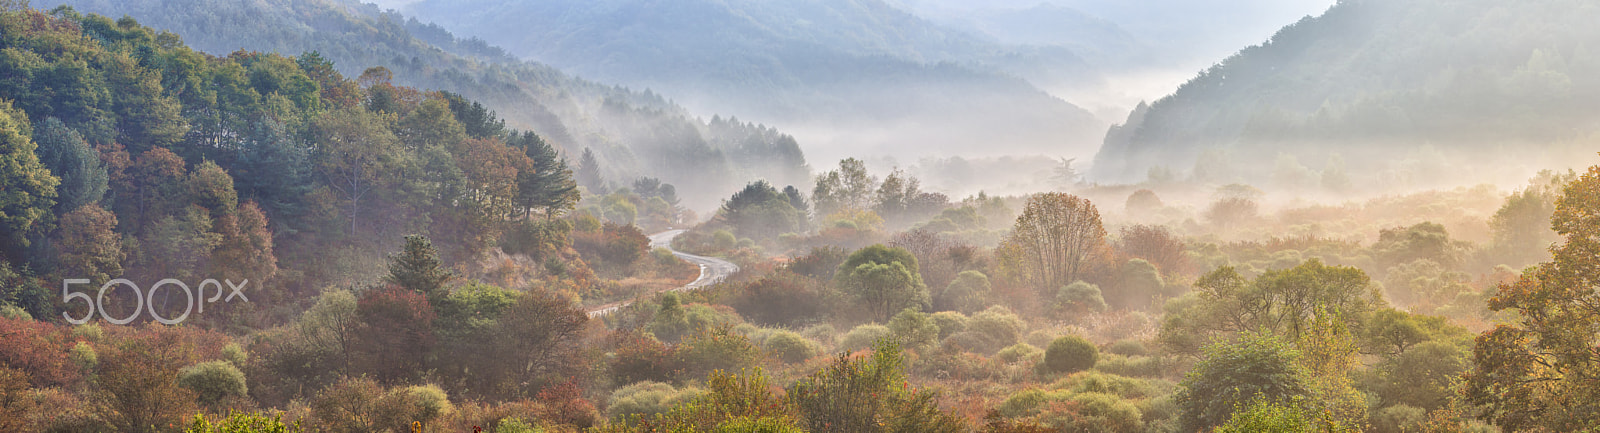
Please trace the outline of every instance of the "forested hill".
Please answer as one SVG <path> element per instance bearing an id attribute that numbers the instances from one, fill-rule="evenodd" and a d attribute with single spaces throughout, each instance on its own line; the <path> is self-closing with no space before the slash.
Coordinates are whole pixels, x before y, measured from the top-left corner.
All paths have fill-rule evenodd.
<path id="1" fill-rule="evenodd" d="M 239 50 L 275 52 L 291 57 L 315 50 L 343 74 L 354 77 L 370 67 L 381 66 L 392 71 L 395 84 L 455 92 L 495 110 L 512 127 L 532 129 L 559 146 L 574 163 L 584 148 L 593 148 L 608 182 L 622 186 L 641 176 L 655 177 L 679 187 L 687 206 L 704 209 L 716 206 L 716 195 L 759 177 L 781 184 L 804 183 L 809 177 L 801 150 L 793 138 L 767 127 L 738 121 L 712 123 L 689 116 L 686 111 L 657 94 L 598 84 L 541 64 L 522 62 L 481 41 L 458 39 L 440 27 L 427 25 L 350 0 L 45 0 L 32 2 L 35 7 L 46 8 L 67 4 L 81 12 L 133 17 L 143 24 L 174 32 L 194 48 L 219 56 Z"/>
<path id="2" fill-rule="evenodd" d="M 1320 167 L 1337 168 L 1340 160 L 1351 161 L 1350 173 L 1368 172 L 1389 180 L 1427 175 L 1403 171 L 1418 165 L 1448 166 L 1487 161 L 1503 165 L 1505 156 L 1547 155 L 1558 159 L 1577 146 L 1562 143 L 1600 131 L 1600 39 L 1600 5 L 1582 0 L 1345 0 L 1322 15 L 1285 27 L 1266 43 L 1246 49 L 1201 73 L 1172 94 L 1134 112 L 1125 125 L 1113 128 L 1096 158 L 1092 177 L 1101 181 L 1143 180 L 1148 173 L 1190 172 L 1197 178 L 1243 177 L 1247 179 L 1311 172 Z M 1526 146 L 1537 146 L 1542 152 L 1525 152 Z"/>
<path id="3" fill-rule="evenodd" d="M 729 1 L 551 0 L 532 2 L 497 0 L 444 0 L 413 3 L 403 10 L 464 35 L 484 38 L 522 56 L 590 77 L 663 91 L 694 109 L 747 114 L 797 133 L 809 148 L 858 155 L 865 152 L 902 156 L 907 152 L 957 154 L 980 152 L 1039 153 L 1091 153 L 1106 125 L 1085 110 L 1042 91 L 1032 83 L 1037 79 L 1091 81 L 1100 79 L 1094 69 L 1067 48 L 1006 46 L 940 26 L 878 0 Z M 808 135 L 801 128 L 852 132 Z"/>

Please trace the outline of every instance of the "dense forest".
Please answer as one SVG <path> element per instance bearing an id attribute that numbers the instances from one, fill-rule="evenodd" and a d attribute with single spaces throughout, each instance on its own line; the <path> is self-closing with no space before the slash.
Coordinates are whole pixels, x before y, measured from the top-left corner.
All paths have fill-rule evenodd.
<path id="1" fill-rule="evenodd" d="M 696 209 L 714 208 L 716 197 L 702 192 L 731 188 L 758 177 L 778 182 L 801 182 L 807 176 L 804 155 L 793 138 L 761 125 L 741 122 L 718 125 L 694 117 L 654 92 L 608 86 L 578 78 L 545 65 L 521 61 L 482 41 L 459 39 L 443 29 L 350 0 L 243 1 L 179 0 L 47 0 L 33 2 L 35 6 L 69 5 L 84 13 L 98 13 L 113 17 L 132 16 L 153 27 L 184 35 L 184 41 L 196 50 L 222 56 L 241 49 L 294 55 L 312 51 L 333 62 L 338 71 L 353 78 L 372 65 L 391 70 L 396 84 L 453 92 L 478 102 L 500 114 L 512 127 L 536 130 L 574 162 L 585 149 L 593 149 L 607 182 L 619 188 L 639 177 L 652 177 L 685 187 L 685 200 Z"/>
<path id="2" fill-rule="evenodd" d="M 1445 176 L 1420 169 L 1430 165 L 1466 165 L 1491 172 L 1520 162 L 1538 168 L 1590 155 L 1580 142 L 1596 132 L 1594 99 L 1600 85 L 1594 78 L 1600 69 L 1590 43 L 1600 39 L 1591 23 L 1600 10 L 1588 2 L 1549 0 L 1509 3 L 1493 1 L 1418 0 L 1410 1 L 1342 1 L 1322 15 L 1287 26 L 1265 43 L 1247 48 L 1204 71 L 1170 95 L 1134 110 L 1125 124 L 1112 129 L 1095 161 L 1092 178 L 1105 182 L 1143 181 L 1153 170 L 1185 173 L 1207 181 L 1267 181 L 1280 172 L 1357 162 L 1344 168 L 1380 185 L 1421 184 Z M 1214 179 L 1221 163 L 1220 171 L 1240 173 L 1240 179 Z M 1531 155 L 1519 150 L 1532 145 L 1548 150 Z"/>
<path id="3" fill-rule="evenodd" d="M 462 71 L 554 70 L 480 61 L 498 50 L 384 13 L 368 16 L 338 8 L 274 9 L 337 13 L 316 20 L 285 13 L 263 18 L 384 24 L 389 33 L 303 31 L 330 49 L 204 52 L 137 19 L 0 1 L 0 431 L 45 432 L 858 432 L 1115 433 L 1584 431 L 1600 423 L 1594 389 L 1600 236 L 1600 170 L 1543 170 L 1512 185 L 1422 188 L 1330 202 L 1280 198 L 1305 192 L 1280 182 L 1252 184 L 1162 172 L 1136 183 L 1088 184 L 1069 158 L 925 159 L 909 169 L 851 157 L 808 174 L 793 136 L 723 115 L 699 121 L 659 97 L 567 79 L 511 81 L 526 101 L 599 105 L 595 112 L 550 108 L 555 124 L 516 119 L 461 89 L 487 92 Z M 779 161 L 803 174 L 696 183 L 632 172 L 573 132 L 693 141 L 720 152 L 719 161 L 685 167 L 713 178 Z M 329 55 L 424 30 L 463 55 L 432 51 L 439 65 L 348 64 Z M 1050 192 L 954 195 L 938 185 L 1032 170 L 1042 161 Z M 739 270 L 697 290 L 676 290 L 704 278 L 708 260 L 732 262 Z M 1324 169 L 1316 181 L 1327 188 L 1352 189 L 1357 176 Z M 329 5 L 287 0 L 216 3 L 246 8 Z M 436 89 L 400 81 L 406 70 L 445 84 Z M 709 196 L 721 206 L 695 212 L 688 195 Z M 537 100 L 535 88 L 566 95 Z M 932 179 L 956 171 L 971 178 Z M 575 87 L 537 87 L 564 80 Z"/>

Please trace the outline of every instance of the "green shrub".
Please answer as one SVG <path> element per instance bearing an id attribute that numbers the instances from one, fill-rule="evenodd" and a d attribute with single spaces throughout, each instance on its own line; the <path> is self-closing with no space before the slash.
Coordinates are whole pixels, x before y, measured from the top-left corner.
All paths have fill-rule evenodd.
<path id="1" fill-rule="evenodd" d="M 789 331 L 775 331 L 767 338 L 762 343 L 770 355 L 784 362 L 791 363 L 801 362 L 819 354 L 819 349 L 816 343 L 806 339 L 800 335 Z"/>
<path id="2" fill-rule="evenodd" d="M 79 341 L 71 350 L 69 354 L 69 359 L 82 370 L 86 371 L 90 371 L 98 366 L 98 358 L 97 353 L 89 344 Z"/>
<path id="3" fill-rule="evenodd" d="M 1233 413 L 1227 422 L 1215 429 L 1213 433 L 1250 433 L 1263 432 L 1308 433 L 1320 431 L 1314 428 L 1313 418 L 1309 416 L 1298 405 L 1277 403 L 1267 400 L 1258 399 L 1247 407 Z"/>
<path id="4" fill-rule="evenodd" d="M 407 387 L 404 391 L 408 401 L 414 406 L 419 420 L 429 425 L 432 421 L 451 414 L 455 411 L 453 404 L 449 401 L 448 394 L 437 385 L 430 384 Z"/>
<path id="5" fill-rule="evenodd" d="M 1044 371 L 1052 373 L 1069 373 L 1093 368 L 1098 358 L 1098 352 L 1094 345 L 1081 337 L 1073 336 L 1065 336 L 1052 341 L 1047 349 L 1042 363 Z"/>
<path id="6" fill-rule="evenodd" d="M 238 344 L 230 342 L 222 347 L 221 354 L 223 359 L 228 361 L 236 366 L 244 366 L 248 358 L 247 352 Z"/>
<path id="7" fill-rule="evenodd" d="M 892 336 L 904 346 L 909 349 L 920 349 L 930 346 L 936 342 L 940 331 L 937 325 L 930 319 L 929 315 L 912 308 L 908 308 L 893 316 L 888 325 Z"/>
<path id="8" fill-rule="evenodd" d="M 954 334 L 943 340 L 941 344 L 948 349 L 964 352 L 979 353 L 993 353 L 999 345 L 989 336 L 982 333 L 971 331 L 966 331 Z"/>
<path id="9" fill-rule="evenodd" d="M 1170 394 L 1173 387 L 1172 383 L 1162 380 L 1151 380 L 1127 377 L 1090 370 L 1073 374 L 1052 384 L 1051 388 L 1069 391 L 1073 393 L 1098 393 L 1116 395 L 1123 398 L 1132 399 L 1145 399 Z"/>
<path id="10" fill-rule="evenodd" d="M 90 342 L 98 342 L 103 338 L 104 332 L 102 328 L 98 325 L 93 323 L 88 324 L 73 326 L 70 333 L 72 337 Z"/>
<path id="11" fill-rule="evenodd" d="M 970 331 L 977 332 L 988 336 L 995 344 L 991 350 L 996 350 L 1016 343 L 1026 327 L 1024 322 L 1014 313 L 1002 306 L 994 306 L 971 316 L 966 328 Z"/>
<path id="12" fill-rule="evenodd" d="M 945 311 L 932 314 L 930 318 L 939 330 L 939 339 L 942 340 L 956 333 L 965 331 L 967 327 L 968 317 L 958 312 Z"/>
<path id="13" fill-rule="evenodd" d="M 0 306 L 0 318 L 19 320 L 33 320 L 33 317 L 23 308 L 13 305 Z"/>
<path id="14" fill-rule="evenodd" d="M 886 326 L 874 324 L 865 324 L 856 327 L 844 335 L 839 344 L 839 349 L 846 351 L 853 351 L 862 350 L 873 347 L 876 342 L 891 335 L 890 329 Z"/>
<path id="15" fill-rule="evenodd" d="M 821 324 L 808 327 L 801 331 L 801 335 L 809 339 L 825 345 L 831 345 L 836 342 L 837 332 L 833 326 L 829 324 Z"/>
<path id="16" fill-rule="evenodd" d="M 1112 374 L 1130 377 L 1158 377 L 1162 375 L 1164 365 L 1161 358 L 1148 356 L 1125 356 L 1112 353 L 1107 353 L 1101 355 L 1095 366 L 1097 370 Z"/>
<path id="17" fill-rule="evenodd" d="M 732 332 L 729 326 L 724 325 L 711 328 L 704 328 L 684 341 L 678 348 L 684 366 L 688 366 L 685 377 L 702 377 L 714 370 L 739 371 L 754 366 L 761 356 L 760 350 L 745 336 Z"/>
<path id="18" fill-rule="evenodd" d="M 306 431 L 299 421 L 291 425 L 284 424 L 279 417 L 270 417 L 257 413 L 231 413 L 227 417 L 219 419 L 214 423 L 207 420 L 203 415 L 197 414 L 191 424 L 185 428 L 184 433 L 302 433 Z"/>
<path id="19" fill-rule="evenodd" d="M 964 312 L 976 311 L 984 306 L 989 296 L 991 285 L 988 277 L 978 271 L 968 270 L 957 275 L 940 294 L 939 300 L 944 307 Z"/>
<path id="20" fill-rule="evenodd" d="M 213 404 L 228 396 L 244 396 L 248 392 L 244 374 L 235 366 L 228 362 L 219 360 L 203 362 L 181 369 L 178 381 L 179 385 L 195 392 L 200 402 L 207 404 Z"/>
<path id="21" fill-rule="evenodd" d="M 1141 432 L 1144 426 L 1142 415 L 1136 405 L 1113 395 L 1092 392 L 1075 394 L 1065 400 L 1071 404 L 1043 406 L 1038 417 L 1041 424 L 1055 429 L 1060 432 L 1129 433 Z"/>
<path id="22" fill-rule="evenodd" d="M 1375 433 L 1402 433 L 1419 430 L 1419 426 L 1428 420 L 1427 411 L 1424 409 L 1403 404 L 1399 404 L 1378 410 L 1373 417 L 1372 427 Z"/>
<path id="23" fill-rule="evenodd" d="M 1107 309 L 1107 305 L 1103 298 L 1102 291 L 1098 286 L 1081 281 L 1077 281 L 1060 289 L 1055 296 L 1056 307 L 1065 315 L 1072 316 L 1102 312 Z"/>
<path id="24" fill-rule="evenodd" d="M 1007 363 L 1014 363 L 1032 358 L 1040 354 L 1041 350 L 1031 345 L 1024 343 L 1019 343 L 1000 350 L 994 357 Z"/>
<path id="25" fill-rule="evenodd" d="M 612 392 L 608 400 L 606 414 L 615 420 L 631 416 L 645 417 L 666 412 L 679 404 L 690 401 L 702 394 L 701 390 L 693 388 L 678 389 L 668 384 L 651 381 L 644 381 L 625 386 Z"/>
<path id="26" fill-rule="evenodd" d="M 1105 352 L 1128 356 L 1150 356 L 1149 348 L 1141 341 L 1129 339 L 1125 339 L 1114 342 L 1106 348 Z"/>

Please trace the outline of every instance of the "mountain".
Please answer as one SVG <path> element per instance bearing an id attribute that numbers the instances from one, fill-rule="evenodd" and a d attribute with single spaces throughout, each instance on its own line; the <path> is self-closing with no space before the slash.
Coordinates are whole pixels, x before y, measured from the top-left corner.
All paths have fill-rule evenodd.
<path id="1" fill-rule="evenodd" d="M 704 121 L 656 93 L 599 84 L 546 65 L 522 61 L 483 41 L 458 38 L 443 29 L 350 0 L 46 0 L 33 2 L 40 9 L 67 4 L 82 12 L 141 17 L 140 23 L 179 34 L 193 48 L 219 56 L 240 50 L 281 53 L 292 56 L 313 51 L 332 61 L 340 72 L 355 77 L 370 67 L 382 66 L 393 72 L 395 84 L 455 92 L 495 110 L 512 127 L 531 129 L 558 145 L 573 163 L 586 147 L 594 149 L 607 181 L 622 186 L 644 175 L 678 186 L 687 206 L 702 210 L 716 206 L 720 197 L 754 179 L 763 178 L 780 185 L 810 183 L 804 156 L 793 137 L 763 125 L 734 120 Z"/>
<path id="2" fill-rule="evenodd" d="M 598 79 L 661 91 L 698 112 L 734 112 L 796 133 L 812 151 L 831 155 L 1007 153 L 1087 154 L 1106 127 L 1086 111 L 1036 88 L 1029 80 L 1038 76 L 1086 81 L 1099 80 L 1098 73 L 1076 54 L 1059 47 L 1014 47 L 941 26 L 878 0 L 804 0 L 777 2 L 754 0 L 555 0 L 532 2 L 497 0 L 426 0 L 402 6 L 402 10 L 455 32 L 508 47 L 511 53 Z"/>
<path id="3" fill-rule="evenodd" d="M 1282 179 L 1285 172 L 1316 172 L 1308 166 L 1347 170 L 1352 177 L 1380 182 L 1418 182 L 1450 176 L 1466 167 L 1504 168 L 1520 164 L 1565 166 L 1571 154 L 1594 156 L 1575 141 L 1600 131 L 1600 58 L 1593 53 L 1600 41 L 1599 6 L 1575 0 L 1532 0 L 1512 3 L 1488 0 L 1345 0 L 1321 15 L 1284 27 L 1267 42 L 1246 48 L 1194 77 L 1172 94 L 1134 111 L 1125 124 L 1112 128 L 1096 158 L 1091 177 L 1103 181 L 1143 180 L 1149 172 L 1190 171 L 1193 176 L 1216 181 Z"/>

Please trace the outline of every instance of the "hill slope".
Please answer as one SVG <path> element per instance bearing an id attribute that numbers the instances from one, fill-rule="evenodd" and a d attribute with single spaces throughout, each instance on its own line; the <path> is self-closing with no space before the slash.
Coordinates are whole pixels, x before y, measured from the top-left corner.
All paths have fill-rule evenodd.
<path id="1" fill-rule="evenodd" d="M 404 7 L 406 11 L 462 34 L 481 38 L 509 48 L 514 54 L 601 79 L 665 92 L 700 112 L 737 112 L 799 133 L 810 130 L 858 130 L 864 133 L 800 135 L 821 150 L 899 154 L 914 148 L 917 153 L 971 154 L 981 146 L 983 153 L 1088 153 L 1105 127 L 1088 112 L 1037 89 L 1023 78 L 1043 77 L 1097 80 L 1096 72 L 1067 48 L 1010 48 L 936 25 L 877 0 L 736 1 L 562 0 L 519 2 L 500 0 L 426 0 Z"/>
<path id="2" fill-rule="evenodd" d="M 1508 165 L 1507 155 L 1558 162 L 1579 146 L 1559 144 L 1600 131 L 1600 104 L 1592 103 L 1600 93 L 1600 59 L 1593 51 L 1600 42 L 1600 29 L 1591 24 L 1600 17 L 1600 5 L 1573 0 L 1537 0 L 1513 3 L 1484 0 L 1423 0 L 1389 1 L 1348 0 L 1317 16 L 1283 28 L 1269 42 L 1245 49 L 1195 77 L 1174 93 L 1134 112 L 1125 125 L 1113 128 L 1096 158 L 1093 178 L 1104 181 L 1140 180 L 1155 166 L 1180 171 L 1194 167 L 1193 175 L 1208 180 L 1264 179 L 1319 166 L 1351 160 L 1350 172 L 1374 179 L 1406 181 L 1445 175 L 1449 170 L 1420 170 L 1416 167 L 1449 167 L 1463 164 Z M 1542 151 L 1528 152 L 1525 146 L 1537 146 Z"/>
<path id="3" fill-rule="evenodd" d="M 441 28 L 427 25 L 350 0 L 49 0 L 34 2 L 39 8 L 65 4 L 84 12 L 139 17 L 143 24 L 177 33 L 197 49 L 222 56 L 239 49 L 295 55 L 316 50 L 347 75 L 356 76 L 370 66 L 385 66 L 394 72 L 396 84 L 456 92 L 496 110 L 511 126 L 531 128 L 564 148 L 571 161 L 588 146 L 600 156 L 608 181 L 624 185 L 639 176 L 653 176 L 678 186 L 687 205 L 702 210 L 716 205 L 718 197 L 752 179 L 765 178 L 780 184 L 802 184 L 810 181 L 803 155 L 793 138 L 761 125 L 722 122 L 715 126 L 697 119 L 657 94 L 598 84 L 541 64 L 523 62 L 480 40 L 460 40 Z"/>

